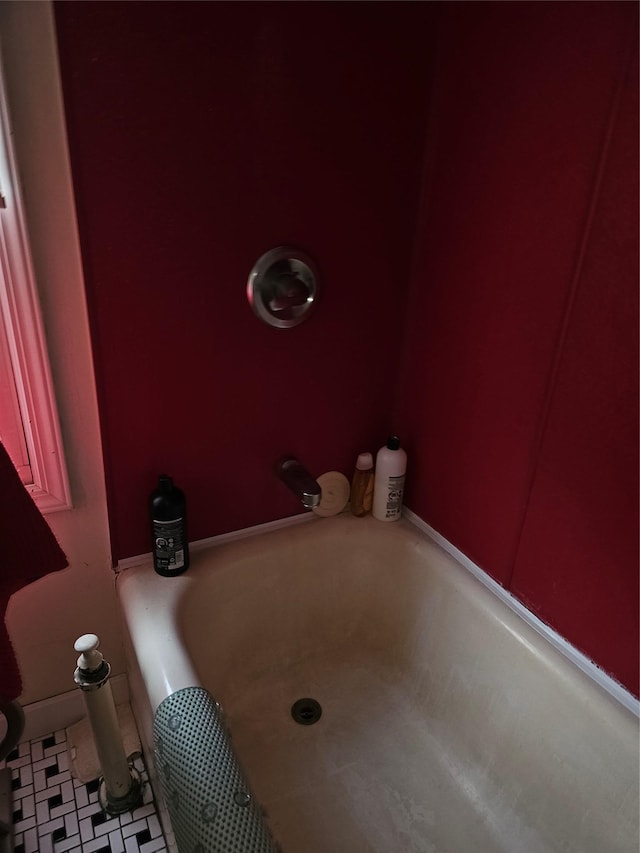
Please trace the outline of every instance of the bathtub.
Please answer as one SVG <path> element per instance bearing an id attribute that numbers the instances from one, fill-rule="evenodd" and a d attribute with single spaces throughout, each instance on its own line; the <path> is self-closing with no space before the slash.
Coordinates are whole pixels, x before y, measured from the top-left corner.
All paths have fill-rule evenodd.
<path id="1" fill-rule="evenodd" d="M 413 519 L 387 525 L 345 514 L 330 519 L 309 518 L 302 523 L 232 541 L 216 541 L 193 549 L 190 571 L 170 580 L 154 574 L 150 561 L 121 571 L 116 584 L 129 635 L 134 708 L 149 749 L 153 714 L 167 697 L 189 687 L 204 688 L 222 705 L 235 752 L 283 853 L 556 853 L 636 853 L 638 849 L 638 722 L 636 701 L 540 624 L 495 583 Z M 301 717 L 291 714 L 297 700 L 303 700 Z"/>

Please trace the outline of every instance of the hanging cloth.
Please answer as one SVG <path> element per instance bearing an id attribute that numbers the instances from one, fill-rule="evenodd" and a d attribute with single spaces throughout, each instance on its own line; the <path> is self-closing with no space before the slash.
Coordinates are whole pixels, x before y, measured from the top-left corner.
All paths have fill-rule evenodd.
<path id="1" fill-rule="evenodd" d="M 23 484 L 4 446 L 0 442 L 0 702 L 8 702 L 17 698 L 23 690 L 21 677 L 5 623 L 6 611 L 11 595 L 23 587 L 50 573 L 65 568 L 68 562 L 53 533 Z"/>

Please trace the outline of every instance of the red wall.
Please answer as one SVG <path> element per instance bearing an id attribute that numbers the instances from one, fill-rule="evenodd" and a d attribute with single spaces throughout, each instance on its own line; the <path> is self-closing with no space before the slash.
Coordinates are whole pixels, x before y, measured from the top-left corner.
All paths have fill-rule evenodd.
<path id="1" fill-rule="evenodd" d="M 172 474 L 188 496 L 191 539 L 196 539 L 301 512 L 300 504 L 273 475 L 274 462 L 285 453 L 297 454 L 315 475 L 337 468 L 350 474 L 358 452 L 379 446 L 389 431 L 394 384 L 398 369 L 421 164 L 433 9 L 425 4 L 259 3 L 62 3 L 55 6 L 64 91 L 96 360 L 114 554 L 118 558 L 149 551 L 146 500 L 160 472 Z M 262 253 L 285 242 L 308 251 L 320 268 L 324 284 L 315 316 L 298 328 L 278 331 L 256 320 L 244 292 L 249 271 Z"/>
<path id="2" fill-rule="evenodd" d="M 628 62 L 637 38 L 637 9 L 634 4 L 448 3 L 442 16 L 429 134 L 423 203 L 419 219 L 398 418 L 413 464 L 407 499 L 411 507 L 578 647 L 638 693 L 637 412 L 637 70 Z"/>
<path id="3" fill-rule="evenodd" d="M 637 36 L 637 7 L 630 3 L 56 3 L 55 8 L 95 353 L 115 559 L 149 550 L 145 500 L 159 471 L 171 472 L 188 495 L 193 540 L 295 513 L 300 507 L 272 474 L 273 461 L 284 452 L 297 453 L 316 475 L 335 468 L 349 474 L 358 451 L 379 446 L 391 428 L 400 431 L 410 456 L 407 504 L 632 691 L 638 690 L 637 427 L 637 132 L 634 104 L 637 76 L 627 63 Z M 246 303 L 243 285 L 259 254 L 286 241 L 314 255 L 323 273 L 324 291 L 313 319 L 295 330 L 278 331 L 259 324 Z"/>

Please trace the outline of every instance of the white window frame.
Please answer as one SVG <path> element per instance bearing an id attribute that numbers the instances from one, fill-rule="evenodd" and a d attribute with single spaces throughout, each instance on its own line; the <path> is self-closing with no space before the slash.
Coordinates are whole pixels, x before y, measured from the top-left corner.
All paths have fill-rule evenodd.
<path id="1" fill-rule="evenodd" d="M 16 403 L 20 411 L 31 472 L 25 485 L 41 511 L 48 513 L 72 508 L 72 502 L 42 317 L 26 228 L 4 83 L 0 64 L 0 250 L 0 334 L 5 336 L 15 383 Z"/>

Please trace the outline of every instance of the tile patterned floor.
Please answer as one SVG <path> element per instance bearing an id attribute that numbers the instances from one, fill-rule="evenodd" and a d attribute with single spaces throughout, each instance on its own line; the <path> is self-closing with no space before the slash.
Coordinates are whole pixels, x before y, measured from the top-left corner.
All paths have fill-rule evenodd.
<path id="1" fill-rule="evenodd" d="M 75 853 L 156 853 L 167 850 L 142 759 L 136 759 L 135 765 L 144 783 L 143 804 L 133 811 L 115 817 L 105 814 L 98 803 L 98 780 L 84 784 L 71 776 L 65 732 L 61 730 L 42 738 L 22 743 L 0 765 L 10 767 L 12 771 L 15 853 L 61 853 L 66 850 Z"/>

